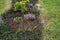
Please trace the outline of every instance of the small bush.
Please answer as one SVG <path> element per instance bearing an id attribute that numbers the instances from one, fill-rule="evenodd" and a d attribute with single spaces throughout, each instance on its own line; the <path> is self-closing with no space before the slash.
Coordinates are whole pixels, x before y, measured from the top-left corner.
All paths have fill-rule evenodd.
<path id="1" fill-rule="evenodd" d="M 28 11 L 27 10 L 26 4 L 29 3 L 29 0 L 24 0 L 26 1 L 16 2 L 14 5 L 14 11 L 20 10 L 22 12 Z"/>

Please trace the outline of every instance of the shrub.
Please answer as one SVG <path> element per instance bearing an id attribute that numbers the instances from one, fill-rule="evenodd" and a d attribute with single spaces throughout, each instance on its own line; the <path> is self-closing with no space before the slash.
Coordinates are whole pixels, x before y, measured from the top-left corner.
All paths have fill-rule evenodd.
<path id="1" fill-rule="evenodd" d="M 16 2 L 14 5 L 14 11 L 20 10 L 22 12 L 28 11 L 27 10 L 26 4 L 29 3 L 29 0 L 24 0 L 26 1 L 22 0 L 21 2 Z"/>

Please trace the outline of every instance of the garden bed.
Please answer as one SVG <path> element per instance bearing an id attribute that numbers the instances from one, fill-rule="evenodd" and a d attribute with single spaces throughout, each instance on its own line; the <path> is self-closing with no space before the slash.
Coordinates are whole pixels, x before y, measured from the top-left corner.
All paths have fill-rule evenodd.
<path id="1" fill-rule="evenodd" d="M 39 12 L 34 12 L 29 14 L 28 12 L 25 14 L 24 15 L 21 12 L 16 12 L 12 9 L 7 12 L 6 12 L 6 14 L 3 15 L 3 18 L 4 20 L 8 25 L 7 27 L 9 27 L 9 29 L 8 32 L 5 34 L 5 36 L 2 37 L 5 38 L 4 40 L 6 39 L 8 40 L 9 38 L 10 40 L 14 40 L 15 39 L 15 40 L 42 40 L 42 30 L 43 30 L 43 24 L 41 23 L 41 17 L 40 17 L 40 13 Z M 28 16 L 29 18 L 28 18 L 30 20 L 24 19 L 26 15 L 32 15 L 33 14 L 33 16 L 31 16 L 32 18 L 30 18 L 30 16 Z M 34 16 L 34 19 L 33 19 L 33 16 Z M 21 35 L 19 36 L 19 35 Z M 13 37 L 11 38 L 11 37 Z M 32 4 L 33 4 L 33 3 Z M 13 8 L 13 7 L 12 8 Z M 7 39 L 8 38 L 8 39 Z M 20 39 L 21 38 L 21 39 Z"/>

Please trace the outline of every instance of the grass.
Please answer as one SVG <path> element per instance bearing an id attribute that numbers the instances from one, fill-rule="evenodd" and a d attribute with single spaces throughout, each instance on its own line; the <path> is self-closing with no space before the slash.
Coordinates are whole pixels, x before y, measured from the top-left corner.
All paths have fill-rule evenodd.
<path id="1" fill-rule="evenodd" d="M 5 12 L 9 9 L 10 9 L 11 5 L 11 0 L 0 0 L 0 14 L 4 13 Z"/>
<path id="2" fill-rule="evenodd" d="M 46 14 L 48 17 L 48 22 L 45 28 L 44 36 L 44 40 L 60 40 L 60 0 L 41 0 L 40 2 L 41 6 L 42 4 L 45 10 L 47 12 L 43 14 Z"/>

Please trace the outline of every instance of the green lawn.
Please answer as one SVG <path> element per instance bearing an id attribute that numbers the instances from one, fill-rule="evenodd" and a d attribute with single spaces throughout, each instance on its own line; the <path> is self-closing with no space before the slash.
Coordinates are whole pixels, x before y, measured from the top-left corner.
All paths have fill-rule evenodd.
<path id="1" fill-rule="evenodd" d="M 48 15 L 48 22 L 45 28 L 44 37 L 45 40 L 60 40 L 60 0 L 41 0 L 40 2 L 41 6 L 42 4 L 46 12 L 45 14 Z"/>
<path id="2" fill-rule="evenodd" d="M 0 0 L 0 14 L 3 13 L 8 10 L 11 6 L 11 0 Z"/>

